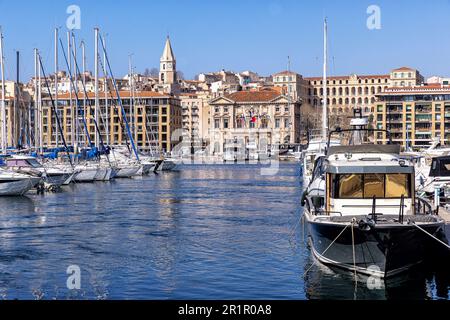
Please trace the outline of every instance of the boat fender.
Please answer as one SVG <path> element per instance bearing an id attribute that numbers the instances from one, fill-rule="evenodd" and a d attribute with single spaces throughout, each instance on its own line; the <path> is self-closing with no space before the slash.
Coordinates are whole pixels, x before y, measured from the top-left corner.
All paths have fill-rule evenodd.
<path id="1" fill-rule="evenodd" d="M 306 203 L 306 198 L 308 194 L 308 193 L 306 190 L 302 195 L 301 202 L 301 206 L 304 207 Z"/>

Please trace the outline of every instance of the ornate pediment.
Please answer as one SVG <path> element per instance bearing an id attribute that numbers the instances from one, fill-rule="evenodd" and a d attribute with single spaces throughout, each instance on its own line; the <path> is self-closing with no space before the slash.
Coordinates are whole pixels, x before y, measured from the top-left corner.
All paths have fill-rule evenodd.
<path id="1" fill-rule="evenodd" d="M 214 99 L 210 100 L 209 104 L 212 105 L 228 105 L 236 103 L 232 100 L 222 96 Z"/>
<path id="2" fill-rule="evenodd" d="M 270 101 L 270 103 L 274 103 L 287 104 L 290 102 L 288 97 L 284 96 L 279 96 L 274 99 Z M 292 101 L 291 102 L 292 104 Z"/>

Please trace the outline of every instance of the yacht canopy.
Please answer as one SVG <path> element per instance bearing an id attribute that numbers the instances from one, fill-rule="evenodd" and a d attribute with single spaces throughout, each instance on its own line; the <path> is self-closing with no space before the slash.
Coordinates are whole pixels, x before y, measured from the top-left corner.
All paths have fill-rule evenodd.
<path id="1" fill-rule="evenodd" d="M 360 145 L 338 146 L 330 146 L 327 154 L 328 156 L 336 154 L 343 154 L 347 153 L 356 154 L 390 154 L 399 155 L 401 150 L 401 145 L 379 145 L 369 144 L 367 145 Z"/>

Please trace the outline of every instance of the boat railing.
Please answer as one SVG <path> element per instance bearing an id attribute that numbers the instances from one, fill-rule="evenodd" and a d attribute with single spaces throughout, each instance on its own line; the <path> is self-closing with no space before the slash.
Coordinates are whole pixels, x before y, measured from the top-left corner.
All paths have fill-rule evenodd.
<path id="1" fill-rule="evenodd" d="M 343 216 L 342 212 L 334 211 L 317 210 L 314 210 L 313 213 L 313 215 L 318 216 L 325 216 L 338 215 L 342 217 Z"/>
<path id="2" fill-rule="evenodd" d="M 415 214 L 418 215 L 436 215 L 436 211 L 435 211 L 430 203 L 427 199 L 421 197 L 417 197 L 415 203 Z"/>

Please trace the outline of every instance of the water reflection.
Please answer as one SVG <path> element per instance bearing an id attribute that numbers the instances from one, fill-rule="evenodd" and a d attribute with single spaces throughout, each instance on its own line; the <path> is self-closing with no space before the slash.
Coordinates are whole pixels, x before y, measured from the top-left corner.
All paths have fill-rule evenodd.
<path id="1" fill-rule="evenodd" d="M 305 285 L 308 299 L 351 300 L 393 300 L 411 300 L 450 299 L 450 275 L 448 271 L 449 266 L 443 265 L 436 267 L 436 265 L 424 264 L 417 266 L 410 271 L 385 280 L 379 280 L 366 276 L 358 275 L 356 283 L 354 274 L 337 268 L 325 266 L 314 260 L 315 265 L 307 274 L 305 278 Z M 312 257 L 310 263 L 314 263 Z"/>

